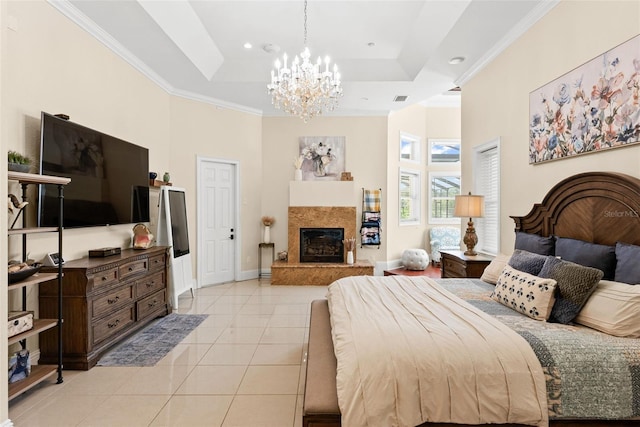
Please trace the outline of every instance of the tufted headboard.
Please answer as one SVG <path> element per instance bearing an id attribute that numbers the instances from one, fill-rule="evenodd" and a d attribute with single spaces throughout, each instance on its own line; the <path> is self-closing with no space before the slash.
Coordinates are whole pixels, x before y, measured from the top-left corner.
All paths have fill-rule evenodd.
<path id="1" fill-rule="evenodd" d="M 535 205 L 526 216 L 511 216 L 515 223 L 515 230 L 545 236 L 553 235 L 572 238 L 605 245 L 614 245 L 618 241 L 640 245 L 640 179 L 625 174 L 610 172 L 587 172 L 571 176 L 556 184 L 546 195 L 541 203 Z"/>

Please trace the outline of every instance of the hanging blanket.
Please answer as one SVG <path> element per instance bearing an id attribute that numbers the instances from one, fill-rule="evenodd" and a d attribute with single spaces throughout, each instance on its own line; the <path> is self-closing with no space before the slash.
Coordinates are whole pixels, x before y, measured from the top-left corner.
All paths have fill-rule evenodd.
<path id="1" fill-rule="evenodd" d="M 426 422 L 445 422 L 471 424 L 494 423 L 517 423 L 542 426 L 547 425 L 547 407 L 544 375 L 533 351 L 524 339 L 499 321 L 453 295 L 429 278 L 359 276 L 340 279 L 329 286 L 328 295 L 333 340 L 337 361 L 337 391 L 343 426 L 414 426 Z"/>
<path id="2" fill-rule="evenodd" d="M 363 190 L 363 211 L 367 211 L 380 212 L 381 190 Z"/>

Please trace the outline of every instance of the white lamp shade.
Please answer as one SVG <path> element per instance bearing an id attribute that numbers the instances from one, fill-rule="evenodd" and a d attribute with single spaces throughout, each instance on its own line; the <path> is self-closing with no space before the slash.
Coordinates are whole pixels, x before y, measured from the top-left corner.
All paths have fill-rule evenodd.
<path id="1" fill-rule="evenodd" d="M 455 196 L 455 202 L 454 215 L 455 217 L 474 218 L 484 217 L 484 196 L 478 195 L 470 195 L 461 195 Z"/>

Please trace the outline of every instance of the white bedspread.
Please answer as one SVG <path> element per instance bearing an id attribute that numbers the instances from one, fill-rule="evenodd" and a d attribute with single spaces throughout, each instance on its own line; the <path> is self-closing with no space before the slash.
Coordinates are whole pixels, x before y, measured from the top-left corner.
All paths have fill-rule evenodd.
<path id="1" fill-rule="evenodd" d="M 494 423 L 518 423 L 543 426 L 548 424 L 545 382 L 539 361 L 526 341 L 500 322 L 450 293 L 432 280 L 424 277 L 391 276 L 387 277 L 361 276 L 341 279 L 329 286 L 328 295 L 333 340 L 337 361 L 337 391 L 343 427 L 368 426 L 415 426 L 425 422 L 446 422 L 471 424 Z"/>

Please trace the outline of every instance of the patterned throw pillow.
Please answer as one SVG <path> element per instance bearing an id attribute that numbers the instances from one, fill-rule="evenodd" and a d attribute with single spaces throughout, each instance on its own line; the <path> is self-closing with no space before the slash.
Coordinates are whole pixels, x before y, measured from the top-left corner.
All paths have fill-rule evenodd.
<path id="1" fill-rule="evenodd" d="M 491 297 L 504 305 L 522 313 L 536 320 L 546 320 L 548 319 L 555 301 L 554 294 L 556 286 L 556 281 L 552 279 L 545 279 L 517 270 L 512 267 L 507 265 L 503 270 L 497 282 Z"/>
<path id="2" fill-rule="evenodd" d="M 539 274 L 540 277 L 554 279 L 557 283 L 558 293 L 549 321 L 566 324 L 572 321 L 577 315 L 602 278 L 604 273 L 600 270 L 595 268 L 583 266 L 568 261 L 564 261 L 554 257 L 549 257 Z"/>

